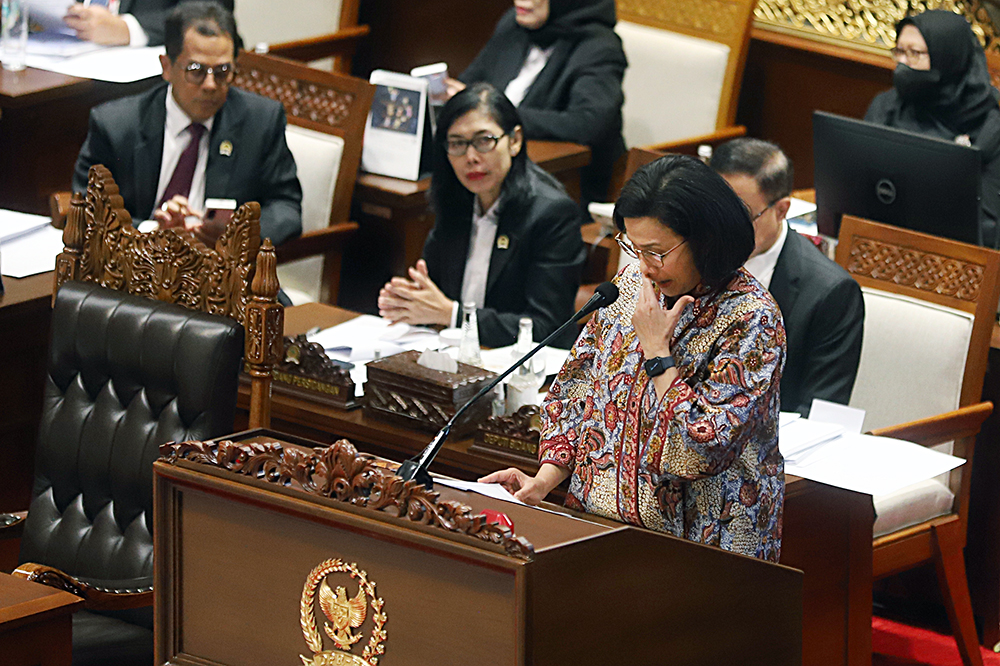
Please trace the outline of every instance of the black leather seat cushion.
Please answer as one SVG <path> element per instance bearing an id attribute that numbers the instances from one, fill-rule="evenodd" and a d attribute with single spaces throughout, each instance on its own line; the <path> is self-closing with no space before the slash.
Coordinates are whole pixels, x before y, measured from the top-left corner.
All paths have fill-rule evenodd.
<path id="1" fill-rule="evenodd" d="M 46 564 L 112 588 L 124 579 L 152 581 L 152 466 L 162 442 L 212 438 L 232 431 L 238 378 L 243 349 L 243 328 L 228 318 L 203 314 L 179 306 L 80 283 L 68 283 L 59 290 L 54 309 L 44 410 L 38 440 L 33 497 L 22 540 L 20 561 Z M 130 612 L 118 616 L 151 627 L 151 612 Z M 90 628 L 101 620 L 86 620 Z"/>

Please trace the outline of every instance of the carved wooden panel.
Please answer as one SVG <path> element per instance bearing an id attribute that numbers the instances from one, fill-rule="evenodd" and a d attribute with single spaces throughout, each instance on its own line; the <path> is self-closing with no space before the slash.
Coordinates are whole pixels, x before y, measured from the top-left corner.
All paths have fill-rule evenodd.
<path id="1" fill-rule="evenodd" d="M 260 246 L 259 207 L 256 203 L 245 204 L 237 212 L 212 250 L 183 230 L 165 229 L 143 234 L 135 229 L 110 172 L 99 164 L 90 169 L 87 195 L 82 205 L 82 215 L 69 215 L 64 237 L 76 232 L 72 229 L 78 218 L 82 227 L 82 248 L 76 272 L 69 266 L 60 266 L 60 276 L 75 274 L 76 279 L 163 301 L 176 303 L 192 309 L 225 316 L 244 322 L 246 309 L 251 297 L 250 281 Z"/>
<path id="2" fill-rule="evenodd" d="M 746 16 L 741 10 L 741 6 L 747 4 L 747 0 L 619 0 L 616 4 L 619 19 L 649 25 L 667 30 L 686 32 L 697 32 L 716 36 L 716 41 L 729 42 L 732 35 L 743 32 L 742 16 Z"/>
<path id="3" fill-rule="evenodd" d="M 235 77 L 235 85 L 243 89 L 280 102 L 285 106 L 286 113 L 290 116 L 302 118 L 333 127 L 341 127 L 349 117 L 352 105 L 356 102 L 354 94 L 325 85 L 313 82 L 301 80 L 285 74 L 263 70 L 258 68 L 240 66 Z"/>
<path id="4" fill-rule="evenodd" d="M 853 275 L 861 275 L 882 281 L 971 302 L 977 301 L 984 277 L 985 266 L 940 255 L 853 235 L 846 269 Z"/>
<path id="5" fill-rule="evenodd" d="M 292 487 L 313 495 L 408 519 L 414 522 L 473 537 L 503 547 L 508 555 L 529 561 L 534 555 L 533 547 L 524 537 L 517 537 L 506 527 L 488 522 L 483 514 L 474 514 L 471 508 L 459 502 L 439 500 L 439 494 L 414 481 L 405 482 L 369 455 L 359 454 L 348 440 L 341 440 L 329 446 L 308 451 L 274 442 L 239 444 L 231 441 L 168 443 L 160 446 L 161 461 L 176 465 L 180 460 L 215 467 L 285 487 Z"/>
<path id="6" fill-rule="evenodd" d="M 991 51 L 1000 50 L 994 25 L 982 0 L 759 0 L 754 13 L 756 26 L 788 33 L 814 40 L 888 54 L 888 50 L 895 44 L 895 24 L 906 15 L 920 13 L 929 9 L 947 9 L 963 15 L 971 22 L 974 31 L 987 49 Z"/>

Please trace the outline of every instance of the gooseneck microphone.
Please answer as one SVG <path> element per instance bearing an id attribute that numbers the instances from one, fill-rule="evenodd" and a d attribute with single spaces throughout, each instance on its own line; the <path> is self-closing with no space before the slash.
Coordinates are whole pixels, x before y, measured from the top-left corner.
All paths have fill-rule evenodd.
<path id="1" fill-rule="evenodd" d="M 485 395 L 491 392 L 496 385 L 522 365 L 571 325 L 600 308 L 611 304 L 619 297 L 619 289 L 612 282 L 604 282 L 596 288 L 595 293 L 583 307 L 557 329 L 481 390 L 460 408 L 456 412 L 419 455 L 405 461 L 396 472 L 404 481 L 416 480 L 429 489 L 433 489 L 433 482 L 427 470 L 444 444 L 454 423 L 468 408 Z"/>

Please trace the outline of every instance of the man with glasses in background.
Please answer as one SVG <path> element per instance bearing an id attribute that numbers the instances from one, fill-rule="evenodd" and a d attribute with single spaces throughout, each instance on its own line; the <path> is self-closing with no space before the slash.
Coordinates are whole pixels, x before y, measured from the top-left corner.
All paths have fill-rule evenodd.
<path id="1" fill-rule="evenodd" d="M 793 179 L 792 164 L 777 145 L 757 139 L 739 138 L 726 143 L 715 150 L 710 163 L 713 169 L 723 176 L 748 207 L 755 231 L 755 250 L 744 266 L 772 294 L 783 316 L 787 339 L 787 355 L 781 381 L 781 410 L 808 414 L 814 397 L 846 405 L 849 401 L 859 365 L 863 331 L 864 304 L 860 286 L 847 272 L 820 252 L 810 241 L 789 228 L 785 218 L 789 208 Z"/>
<path id="2" fill-rule="evenodd" d="M 296 173 L 296 165 L 285 139 L 285 111 L 280 103 L 231 87 L 235 71 L 236 27 L 232 14 L 214 2 L 184 2 L 168 16 L 165 27 L 166 56 L 160 56 L 165 84 L 142 94 L 113 101 L 92 109 L 89 132 L 76 163 L 73 185 L 74 192 L 86 192 L 89 166 L 100 163 L 109 168 L 119 187 L 126 207 L 134 220 L 156 219 L 163 227 L 187 227 L 209 245 L 221 234 L 228 216 L 213 217 L 204 204 L 211 199 L 234 200 L 238 206 L 250 200 L 261 204 L 261 235 L 277 245 L 301 234 L 301 189 Z"/>

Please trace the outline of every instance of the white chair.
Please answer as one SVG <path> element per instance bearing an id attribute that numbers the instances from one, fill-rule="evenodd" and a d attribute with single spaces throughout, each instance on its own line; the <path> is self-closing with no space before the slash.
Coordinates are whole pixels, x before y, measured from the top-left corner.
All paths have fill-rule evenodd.
<path id="1" fill-rule="evenodd" d="M 863 428 L 883 435 L 904 438 L 965 458 L 970 462 L 944 476 L 915 484 L 890 495 L 873 497 L 877 518 L 874 528 L 873 569 L 876 579 L 934 561 L 941 589 L 964 663 L 981 664 L 975 633 L 962 553 L 965 544 L 972 456 L 976 433 L 993 406 L 973 406 L 981 396 L 995 313 L 1000 292 L 1000 252 L 846 216 L 840 230 L 836 261 L 861 284 L 865 301 L 865 327 L 859 371 L 849 405 L 867 410 Z"/>
<path id="2" fill-rule="evenodd" d="M 660 144 L 708 134 L 731 125 L 735 118 L 753 11 L 757 0 L 713 0 L 710 4 L 700 0 L 619 0 L 617 4 L 618 23 L 615 29 L 622 41 L 629 64 L 623 83 L 625 102 L 623 107 L 624 137 L 627 145 L 655 147 Z"/>
<path id="3" fill-rule="evenodd" d="M 284 103 L 288 120 L 286 139 L 295 159 L 303 196 L 302 206 L 303 235 L 278 247 L 279 276 L 282 286 L 295 304 L 314 301 L 336 304 L 342 255 L 345 243 L 358 227 L 349 219 L 351 199 L 360 162 L 363 131 L 371 103 L 373 88 L 368 82 L 349 76 L 314 69 L 300 63 L 274 56 L 245 52 L 239 57 L 236 86 Z"/>

